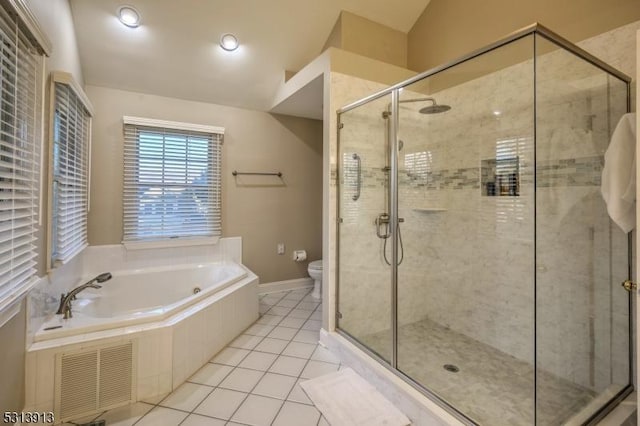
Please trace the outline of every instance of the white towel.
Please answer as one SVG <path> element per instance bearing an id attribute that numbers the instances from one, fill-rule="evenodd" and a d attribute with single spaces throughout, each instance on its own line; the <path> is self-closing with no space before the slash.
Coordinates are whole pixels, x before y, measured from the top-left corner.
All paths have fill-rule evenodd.
<path id="1" fill-rule="evenodd" d="M 636 177 L 636 120 L 635 113 L 630 113 L 623 116 L 616 127 L 605 155 L 605 162 L 602 174 L 601 193 L 607 205 L 607 210 L 612 220 L 625 232 L 630 232 L 635 226 L 636 215 L 635 211 Z"/>

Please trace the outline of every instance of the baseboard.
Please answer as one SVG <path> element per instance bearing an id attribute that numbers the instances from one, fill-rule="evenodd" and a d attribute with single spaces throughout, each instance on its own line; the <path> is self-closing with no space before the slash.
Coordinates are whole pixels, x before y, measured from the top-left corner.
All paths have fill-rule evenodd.
<path id="1" fill-rule="evenodd" d="M 306 278 L 301 278 L 275 282 L 259 284 L 258 287 L 258 294 L 264 294 L 273 293 L 297 289 L 308 288 L 313 287 L 314 283 L 313 279 L 309 277 L 304 277 Z"/>

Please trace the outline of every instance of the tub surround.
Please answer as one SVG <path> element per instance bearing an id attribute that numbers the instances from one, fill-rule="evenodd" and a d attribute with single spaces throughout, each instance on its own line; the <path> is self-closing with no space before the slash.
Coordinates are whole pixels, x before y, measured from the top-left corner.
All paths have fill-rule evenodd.
<path id="1" fill-rule="evenodd" d="M 29 346 L 26 358 L 26 386 L 25 411 L 53 411 L 56 406 L 56 363 L 61 356 L 68 353 L 89 351 L 99 347 L 111 346 L 131 342 L 134 348 L 132 401 L 149 400 L 172 391 L 258 318 L 257 276 L 242 266 L 243 273 L 225 287 L 194 302 L 186 308 L 149 322 L 39 341 Z M 65 291 L 99 272 L 148 269 L 153 267 L 157 270 L 168 264 L 179 266 L 181 262 L 190 264 L 194 262 L 226 264 L 241 263 L 242 244 L 240 238 L 222 238 L 216 246 L 207 247 L 171 249 L 157 249 L 126 251 L 121 246 L 89 247 L 77 259 L 53 274 L 51 280 L 40 283 L 39 293 L 30 298 L 31 310 L 29 330 L 40 328 L 42 319 L 51 314 L 50 301 L 58 291 Z"/>

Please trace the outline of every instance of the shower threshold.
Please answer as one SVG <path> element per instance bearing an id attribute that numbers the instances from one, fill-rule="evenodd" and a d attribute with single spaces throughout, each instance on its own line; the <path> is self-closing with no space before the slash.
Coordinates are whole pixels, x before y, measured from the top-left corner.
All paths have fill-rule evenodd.
<path id="1" fill-rule="evenodd" d="M 398 326 L 398 370 L 430 390 L 478 424 L 487 425 L 534 425 L 534 368 L 532 364 L 525 362 L 465 335 L 454 331 L 428 319 Z M 536 423 L 542 425 L 563 425 L 597 396 L 595 392 L 547 372 L 538 372 L 538 382 Z M 385 330 L 363 337 L 362 342 L 385 359 L 389 359 L 390 331 Z M 459 371 L 444 367 L 454 365 Z"/>

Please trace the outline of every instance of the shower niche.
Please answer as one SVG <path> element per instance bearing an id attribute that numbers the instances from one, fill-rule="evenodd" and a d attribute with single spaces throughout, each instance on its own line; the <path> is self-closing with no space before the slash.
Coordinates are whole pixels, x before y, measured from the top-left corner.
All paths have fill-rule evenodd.
<path id="1" fill-rule="evenodd" d="M 482 160 L 480 168 L 481 178 L 480 186 L 482 191 L 482 195 L 487 196 L 519 196 L 520 191 L 519 188 L 520 175 L 519 170 L 519 157 L 515 156 L 516 157 L 498 158 Z"/>
<path id="2" fill-rule="evenodd" d="M 610 221 L 599 187 L 604 153 L 617 122 L 627 110 L 630 78 L 540 25 L 532 25 L 485 48 L 357 101 L 338 110 L 337 201 L 337 332 L 459 419 L 463 424 L 532 425 L 594 424 L 632 390 L 629 295 L 618 284 L 629 278 L 628 237 Z M 355 151 L 363 156 L 359 201 L 353 201 L 350 155 Z M 585 116 L 592 116 L 593 130 L 580 129 Z M 375 225 L 384 214 L 387 233 Z"/>

